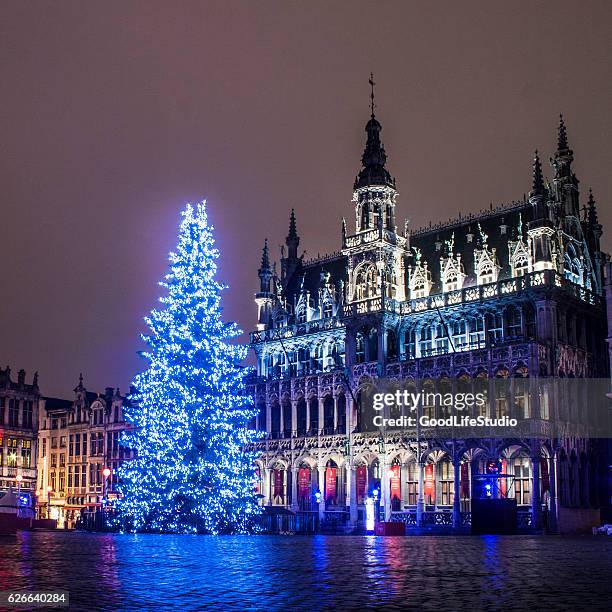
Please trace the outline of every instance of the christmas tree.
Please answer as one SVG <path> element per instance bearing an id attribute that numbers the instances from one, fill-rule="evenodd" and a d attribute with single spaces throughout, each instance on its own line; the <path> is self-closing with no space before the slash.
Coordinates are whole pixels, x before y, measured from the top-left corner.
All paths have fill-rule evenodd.
<path id="1" fill-rule="evenodd" d="M 205 201 L 193 207 L 189 204 L 182 214 L 177 251 L 170 254 L 170 271 L 160 284 L 166 291 L 160 301 L 163 306 L 153 310 L 145 320 L 150 330 L 143 338 L 149 349 L 142 354 L 148 361 L 148 368 L 135 378 L 127 418 L 134 428 L 123 436 L 122 444 L 135 451 L 135 459 L 124 462 L 120 472 L 120 486 L 123 497 L 118 504 L 120 514 L 128 529 L 167 532 L 244 533 L 251 529 L 258 509 L 255 501 L 253 457 L 244 451 L 244 445 L 255 440 L 256 433 L 246 425 L 256 412 L 244 392 L 246 371 L 241 365 L 248 348 L 231 341 L 241 333 L 235 323 L 224 323 L 221 318 L 220 294 L 225 287 L 215 279 L 219 254 L 214 245 L 213 227 L 208 224 Z"/>

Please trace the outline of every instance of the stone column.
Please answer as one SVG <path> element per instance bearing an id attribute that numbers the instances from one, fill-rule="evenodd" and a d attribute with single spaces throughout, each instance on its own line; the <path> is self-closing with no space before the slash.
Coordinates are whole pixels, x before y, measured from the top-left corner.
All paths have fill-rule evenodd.
<path id="1" fill-rule="evenodd" d="M 319 397 L 318 400 L 318 433 L 319 433 L 323 430 L 324 426 L 324 398 Z"/>
<path id="2" fill-rule="evenodd" d="M 264 505 L 267 506 L 272 505 L 273 500 L 272 491 L 272 468 L 265 468 L 264 486 L 265 494 L 264 501 Z"/>
<path id="3" fill-rule="evenodd" d="M 297 430 L 297 400 L 292 400 L 291 405 L 292 413 L 292 417 L 291 421 L 292 425 L 292 437 L 296 434 Z"/>
<path id="4" fill-rule="evenodd" d="M 532 501 L 531 505 L 532 515 L 532 529 L 539 529 L 541 525 L 541 507 L 540 484 L 540 454 L 531 457 L 532 466 Z"/>
<path id="5" fill-rule="evenodd" d="M 269 401 L 267 401 L 266 404 L 266 432 L 269 434 L 271 431 L 271 405 Z"/>
<path id="6" fill-rule="evenodd" d="M 298 510 L 298 468 L 292 466 L 291 471 L 291 508 L 294 512 Z"/>
<path id="7" fill-rule="evenodd" d="M 456 530 L 461 527 L 461 516 L 460 495 L 461 491 L 460 484 L 460 457 L 456 455 L 453 459 L 454 477 L 454 489 L 453 512 L 453 526 Z"/>
<path id="8" fill-rule="evenodd" d="M 419 456 L 417 466 L 418 464 L 418 491 L 416 513 L 417 526 L 422 526 L 423 522 L 423 515 L 425 510 L 424 487 L 424 463 Z"/>
<path id="9" fill-rule="evenodd" d="M 557 471 L 558 467 L 557 462 L 557 455 L 555 452 L 550 460 L 549 458 L 549 486 L 550 500 L 549 523 L 549 528 L 551 532 L 556 533 L 558 532 L 558 502 L 557 479 Z"/>
<path id="10" fill-rule="evenodd" d="M 384 454 L 380 459 L 381 471 L 381 500 L 383 507 L 384 520 L 389 521 L 391 517 L 390 488 L 390 466 L 387 458 Z"/>
<path id="11" fill-rule="evenodd" d="M 325 511 L 325 467 L 318 466 L 318 488 L 321 495 L 321 500 L 318 505 L 318 510 L 320 522 L 324 519 Z"/>
<path id="12" fill-rule="evenodd" d="M 334 426 L 333 424 L 335 434 L 337 432 L 338 422 L 338 399 L 337 395 L 333 395 L 334 409 Z"/>
<path id="13" fill-rule="evenodd" d="M 306 409 L 306 434 L 307 436 L 310 429 L 310 400 L 305 398 L 304 397 Z"/>
<path id="14" fill-rule="evenodd" d="M 281 401 L 279 404 L 280 417 L 279 432 L 279 437 L 284 437 L 284 412 L 285 408 L 284 401 Z"/>

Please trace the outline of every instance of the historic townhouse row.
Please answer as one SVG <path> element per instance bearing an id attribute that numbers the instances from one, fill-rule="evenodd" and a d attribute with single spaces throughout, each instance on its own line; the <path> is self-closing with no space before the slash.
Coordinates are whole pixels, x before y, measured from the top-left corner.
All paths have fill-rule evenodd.
<path id="1" fill-rule="evenodd" d="M 84 387 L 82 375 L 74 391 L 74 400 L 68 400 L 41 396 L 36 374 L 31 384 L 26 384 L 24 370 L 19 371 L 16 383 L 12 381 L 10 367 L 0 371 L 0 493 L 10 489 L 20 492 L 24 506 L 35 510 L 40 517 L 57 519 L 59 527 L 74 527 L 82 511 L 93 511 L 117 497 L 117 478 L 119 463 L 131 457 L 131 453 L 119 444 L 119 437 L 127 426 L 124 414 L 127 399 L 120 394 L 118 389 L 108 388 L 102 394 L 90 392 Z"/>

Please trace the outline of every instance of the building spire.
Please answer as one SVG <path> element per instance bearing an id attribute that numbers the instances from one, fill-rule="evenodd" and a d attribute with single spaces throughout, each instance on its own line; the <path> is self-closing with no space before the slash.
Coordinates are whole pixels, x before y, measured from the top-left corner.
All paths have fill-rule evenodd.
<path id="1" fill-rule="evenodd" d="M 288 260 L 297 260 L 297 251 L 300 239 L 297 233 L 296 222 L 296 218 L 294 209 L 292 207 L 291 211 L 289 225 L 289 230 L 288 234 L 286 238 L 286 243 L 288 250 Z"/>
<path id="2" fill-rule="evenodd" d="M 369 83 L 371 87 L 371 92 L 370 96 L 371 100 L 371 117 L 374 118 L 375 102 L 374 89 L 375 83 L 373 77 L 373 73 L 371 73 L 370 76 Z"/>
<path id="3" fill-rule="evenodd" d="M 294 208 L 291 209 L 289 228 L 289 233 L 287 238 L 288 240 L 292 238 L 297 238 L 296 220 Z"/>
<path id="4" fill-rule="evenodd" d="M 557 149 L 558 153 L 565 151 L 569 149 L 567 135 L 567 131 L 562 114 L 559 115 L 558 140 L 558 145 Z"/>
<path id="5" fill-rule="evenodd" d="M 587 221 L 590 226 L 594 227 L 598 224 L 598 220 L 596 204 L 591 188 L 589 188 L 589 194 L 587 204 Z"/>
<path id="6" fill-rule="evenodd" d="M 260 279 L 260 292 L 265 293 L 270 293 L 270 281 L 272 277 L 272 271 L 270 265 L 268 242 L 267 237 L 264 242 L 264 246 L 262 252 L 261 266 L 258 272 L 258 275 Z"/>
<path id="7" fill-rule="evenodd" d="M 538 151 L 536 149 L 535 151 L 533 163 L 532 184 L 532 188 L 531 195 L 542 195 L 544 192 L 544 182 L 543 178 L 542 167 L 539 157 Z"/>
<path id="8" fill-rule="evenodd" d="M 268 240 L 269 239 L 265 238 L 263 250 L 262 252 L 261 269 L 269 269 L 270 267 L 269 255 Z"/>
<path id="9" fill-rule="evenodd" d="M 387 158 L 385 150 L 380 138 L 380 134 L 382 127 L 375 116 L 374 88 L 375 84 L 372 73 L 369 80 L 370 88 L 370 103 L 371 117 L 367 124 L 365 129 L 367 136 L 366 144 L 362 158 L 362 168 L 355 180 L 354 187 L 356 189 L 363 187 L 383 185 L 395 188 L 395 182 L 388 171 L 385 167 Z"/>

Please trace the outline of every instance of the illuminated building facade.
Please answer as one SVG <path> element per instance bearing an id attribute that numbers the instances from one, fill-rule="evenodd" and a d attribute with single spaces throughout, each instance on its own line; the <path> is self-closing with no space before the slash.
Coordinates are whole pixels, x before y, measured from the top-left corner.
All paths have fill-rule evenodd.
<path id="1" fill-rule="evenodd" d="M 517 499 L 520 528 L 571 529 L 571 524 L 595 522 L 605 494 L 600 478 L 606 467 L 595 442 L 585 439 L 498 439 L 458 440 L 453 446 L 446 440 L 414 440 L 398 431 L 383 437 L 363 431 L 359 406 L 361 388 L 375 378 L 431 380 L 433 386 L 460 384 L 464 380 L 511 378 L 513 393 L 495 398 L 492 417 L 510 415 L 546 420 L 551 407 L 535 401 L 528 391 L 529 381 L 539 377 L 609 377 L 604 272 L 608 258 L 599 248 L 602 231 L 593 194 L 581 199 L 565 125 L 560 119 L 550 182 L 546 180 L 536 151 L 529 195 L 511 203 L 419 229 L 397 223 L 397 187 L 386 166 L 387 156 L 380 138 L 381 126 L 372 109 L 361 169 L 354 182 L 352 219 L 341 223 L 341 250 L 310 261 L 297 253 L 300 242 L 295 213 L 291 211 L 289 230 L 280 258 L 280 273 L 272 262 L 266 240 L 259 272 L 257 331 L 250 334 L 258 368 L 249 388 L 260 411 L 255 426 L 268 434 L 256 444 L 262 504 L 318 514 L 322 522 L 357 529 L 365 523 L 365 499 L 378 493 L 385 519 L 405 522 L 408 526 L 461 529 L 469 525 L 476 476 L 493 466 L 513 476 L 512 495 Z"/>
<path id="2" fill-rule="evenodd" d="M 36 449 L 39 405 L 41 401 L 37 374 L 35 374 L 31 383 L 26 383 L 26 373 L 23 369 L 18 372 L 16 381 L 12 380 L 10 368 L 7 366 L 4 370 L 0 368 L 0 494 L 11 489 L 15 492 L 19 491 L 30 500 L 34 497 L 36 482 Z"/>
<path id="3" fill-rule="evenodd" d="M 73 528 L 83 509 L 91 512 L 102 505 L 105 499 L 110 502 L 117 497 L 117 469 L 121 461 L 131 458 L 130 451 L 119 445 L 120 434 L 127 426 L 124 416 L 125 397 L 120 394 L 118 389 L 107 388 L 103 394 L 86 391 L 81 376 L 74 392 L 74 399 L 45 398 L 38 429 L 38 503 L 41 516 L 57 519 L 59 527 Z M 104 473 L 105 469 L 111 470 L 107 477 Z"/>

